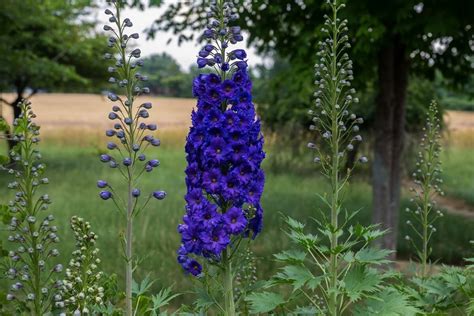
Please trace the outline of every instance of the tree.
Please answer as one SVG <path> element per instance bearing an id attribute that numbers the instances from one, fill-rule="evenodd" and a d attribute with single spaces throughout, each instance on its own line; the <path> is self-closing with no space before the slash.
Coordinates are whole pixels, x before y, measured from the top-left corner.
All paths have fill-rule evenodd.
<path id="1" fill-rule="evenodd" d="M 156 54 L 146 57 L 145 60 L 142 72 L 148 76 L 149 88 L 153 94 L 177 97 L 192 97 L 192 79 L 188 73 L 185 73 L 181 70 L 179 65 L 173 57 L 165 53 L 160 54 Z"/>
<path id="2" fill-rule="evenodd" d="M 12 102 L 0 98 L 0 105 L 4 103 L 13 107 L 15 119 L 19 116 L 20 112 L 19 104 L 22 99 L 29 98 L 41 89 L 64 89 L 71 86 L 86 86 L 104 79 L 106 74 L 103 70 L 101 59 L 95 57 L 105 50 L 103 43 L 104 38 L 94 33 L 95 21 L 84 19 L 90 12 L 94 0 L 25 0 L 21 1 L 13 0 L 3 0 L 0 12 L 0 56 L 0 91 L 13 90 L 17 96 Z M 10 147 L 15 143 L 10 141 Z"/>
<path id="3" fill-rule="evenodd" d="M 423 1 L 403 0 L 380 1 L 376 0 L 348 1 L 348 7 L 343 14 L 348 18 L 353 42 L 352 56 L 355 62 L 356 84 L 361 91 L 369 83 L 375 85 L 377 92 L 374 126 L 373 187 L 373 221 L 391 230 L 380 243 L 382 247 L 395 250 L 400 197 L 401 163 L 404 147 L 406 96 L 409 74 L 415 74 L 421 77 L 432 77 L 436 69 L 454 83 L 463 81 L 472 72 L 474 61 L 474 46 L 472 24 L 474 17 L 474 2 L 467 0 L 427 0 Z M 292 73 L 291 80 L 309 82 L 312 78 L 311 61 L 315 60 L 316 44 L 321 37 L 321 25 L 328 6 L 320 0 L 293 1 L 279 0 L 239 0 L 240 23 L 249 33 L 248 41 L 258 48 L 260 52 L 274 52 L 289 59 L 293 68 L 300 71 Z M 151 35 L 160 30 L 172 31 L 179 41 L 194 39 L 194 31 L 203 28 L 206 20 L 204 11 L 209 2 L 205 0 L 197 0 L 192 2 L 179 2 L 168 6 L 164 14 L 148 29 Z M 307 104 L 295 105 L 297 109 L 305 108 Z"/>

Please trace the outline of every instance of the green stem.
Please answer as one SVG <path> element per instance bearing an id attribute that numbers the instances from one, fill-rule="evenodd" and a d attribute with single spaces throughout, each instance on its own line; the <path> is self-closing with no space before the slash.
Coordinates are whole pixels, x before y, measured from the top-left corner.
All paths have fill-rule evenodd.
<path id="1" fill-rule="evenodd" d="M 332 189 L 331 204 L 331 236 L 330 244 L 331 248 L 330 261 L 330 266 L 329 313 L 333 316 L 338 315 L 337 301 L 338 299 L 337 291 L 338 271 L 338 260 L 337 255 L 334 251 L 338 245 L 338 204 L 340 187 L 339 182 L 339 137 L 338 114 L 338 110 L 336 107 L 338 95 L 337 90 L 337 81 L 332 81 L 332 87 L 333 91 L 331 103 L 332 108 L 331 119 L 332 123 L 331 130 L 332 143 L 331 150 L 332 148 L 331 185 Z M 333 37 L 332 52 L 333 52 L 331 72 L 331 77 L 335 78 L 337 74 L 337 24 L 333 23 Z M 335 7 L 333 10 L 333 21 L 336 22 L 337 18 L 337 11 Z"/>
<path id="2" fill-rule="evenodd" d="M 233 290 L 233 277 L 231 261 L 226 249 L 223 254 L 224 274 L 224 290 L 225 312 L 225 316 L 236 316 Z"/>

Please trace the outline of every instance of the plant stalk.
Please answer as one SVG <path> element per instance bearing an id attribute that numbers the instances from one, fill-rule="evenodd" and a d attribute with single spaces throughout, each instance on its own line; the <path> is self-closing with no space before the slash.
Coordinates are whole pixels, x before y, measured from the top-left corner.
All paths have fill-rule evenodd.
<path id="1" fill-rule="evenodd" d="M 131 178 L 129 179 L 128 186 L 128 195 L 127 216 L 126 239 L 125 241 L 126 245 L 126 316 L 132 316 L 133 314 L 132 288 L 133 276 L 132 244 L 133 228 L 133 221 L 132 217 L 133 207 L 132 184 Z"/>
<path id="2" fill-rule="evenodd" d="M 332 110 L 331 116 L 332 123 L 331 127 L 332 145 L 331 185 L 332 189 L 331 214 L 331 238 L 330 242 L 331 246 L 330 263 L 330 278 L 329 301 L 329 313 L 333 316 L 338 315 L 338 306 L 337 302 L 338 298 L 337 292 L 338 264 L 337 254 L 333 252 L 338 247 L 338 205 L 340 185 L 339 182 L 339 137 L 338 114 L 338 110 L 336 106 L 338 100 L 337 86 L 337 82 L 333 81 L 332 85 L 333 93 L 331 102 Z M 337 24 L 334 22 L 333 29 L 333 38 L 332 51 L 334 54 L 331 67 L 332 78 L 337 77 Z M 333 21 L 336 22 L 337 18 L 337 11 L 335 7 L 333 10 Z"/>
<path id="3" fill-rule="evenodd" d="M 225 312 L 225 316 L 236 316 L 235 308 L 233 288 L 233 278 L 232 267 L 230 257 L 228 250 L 225 250 L 223 254 L 224 262 L 224 290 Z"/>

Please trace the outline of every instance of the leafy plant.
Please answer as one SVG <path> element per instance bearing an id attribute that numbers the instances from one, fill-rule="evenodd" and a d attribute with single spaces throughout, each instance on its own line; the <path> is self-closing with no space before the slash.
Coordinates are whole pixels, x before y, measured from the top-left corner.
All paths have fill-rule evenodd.
<path id="1" fill-rule="evenodd" d="M 51 224 L 55 220 L 53 215 L 45 216 L 41 214 L 48 209 L 51 201 L 48 195 L 44 194 L 38 197 L 39 187 L 49 183 L 48 177 L 44 179 L 45 165 L 40 162 L 41 155 L 35 147 L 39 141 L 39 127 L 32 121 L 36 117 L 32 110 L 29 102 L 22 102 L 21 107 L 21 115 L 14 121 L 14 140 L 19 142 L 10 153 L 12 161 L 18 169 L 8 168 L 0 165 L 1 169 L 15 176 L 16 180 L 10 183 L 8 187 L 15 191 L 15 198 L 9 202 L 8 208 L 11 215 L 9 227 L 11 234 L 7 239 L 16 245 L 8 254 L 8 260 L 4 263 L 6 270 L 5 275 L 11 285 L 7 300 L 15 302 L 19 312 L 28 312 L 35 315 L 43 315 L 52 309 L 54 300 L 60 301 L 55 295 L 61 283 L 54 275 L 62 272 L 62 264 L 51 266 L 50 262 L 59 255 L 59 251 L 55 248 L 59 240 L 57 233 L 57 227 Z"/>
<path id="2" fill-rule="evenodd" d="M 291 311 L 291 303 L 295 304 L 302 303 L 306 311 L 313 314 L 330 315 L 340 315 L 349 311 L 356 303 L 365 302 L 356 307 L 365 315 L 380 310 L 380 302 L 368 299 L 382 295 L 388 295 L 393 299 L 391 304 L 383 307 L 383 314 L 415 314 L 416 308 L 406 306 L 407 297 L 398 291 L 387 293 L 385 281 L 392 275 L 378 271 L 375 267 L 388 263 L 387 257 L 391 251 L 380 249 L 370 248 L 369 244 L 385 233 L 374 226 L 365 227 L 351 224 L 353 217 L 358 213 L 341 208 L 349 182 L 352 169 L 345 170 L 345 161 L 356 144 L 362 141 L 362 137 L 358 134 L 359 126 L 364 121 L 351 112 L 351 104 L 359 102 L 351 85 L 353 78 L 352 63 L 346 51 L 350 46 L 347 31 L 347 20 L 340 20 L 338 16 L 340 11 L 345 5 L 335 1 L 328 1 L 328 5 L 331 10 L 331 16 L 326 16 L 325 26 L 321 31 L 327 35 L 326 39 L 320 43 L 319 60 L 315 67 L 316 82 L 315 109 L 309 110 L 313 123 L 309 130 L 318 132 L 319 144 L 309 143 L 308 147 L 317 153 L 314 162 L 320 165 L 322 174 L 329 180 L 331 191 L 319 197 L 328 210 L 321 210 L 321 220 L 313 219 L 317 229 L 317 234 L 306 232 L 306 225 L 289 217 L 285 219 L 289 228 L 287 234 L 298 249 L 281 253 L 275 256 L 284 265 L 266 286 L 286 285 L 291 288 L 288 297 L 269 292 L 257 293 L 249 297 L 252 312 L 266 312 L 274 310 Z M 368 160 L 362 156 L 357 162 L 364 163 Z"/>

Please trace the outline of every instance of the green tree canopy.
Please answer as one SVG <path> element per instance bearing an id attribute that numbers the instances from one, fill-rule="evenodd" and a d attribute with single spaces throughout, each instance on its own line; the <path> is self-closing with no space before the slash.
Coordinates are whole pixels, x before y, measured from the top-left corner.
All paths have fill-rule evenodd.
<path id="1" fill-rule="evenodd" d="M 96 22 L 89 16 L 94 5 L 93 0 L 21 0 L 3 0 L 0 12 L 0 53 L 2 57 L 0 61 L 0 90 L 15 91 L 18 97 L 12 102 L 2 101 L 14 106 L 16 118 L 20 112 L 17 105 L 21 99 L 27 97 L 26 92 L 28 88 L 34 93 L 41 89 L 66 89 L 71 86 L 84 88 L 93 84 L 106 77 L 106 73 L 103 69 L 101 59 L 97 58 L 106 48 L 104 37 L 98 35 L 95 31 Z"/>

